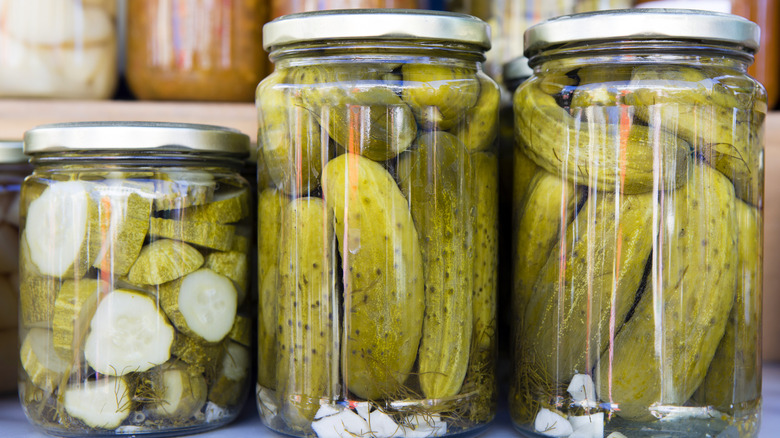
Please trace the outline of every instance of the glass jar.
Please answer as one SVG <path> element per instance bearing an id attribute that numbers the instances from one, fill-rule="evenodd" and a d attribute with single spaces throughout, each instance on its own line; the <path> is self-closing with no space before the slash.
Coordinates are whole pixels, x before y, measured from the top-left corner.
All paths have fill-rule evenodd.
<path id="1" fill-rule="evenodd" d="M 70 98 L 75 99 L 106 99 L 113 95 L 117 81 L 117 49 L 116 0 L 6 0 L 0 4 L 0 97 Z"/>
<path id="2" fill-rule="evenodd" d="M 542 23 L 526 32 L 526 51 L 535 74 L 514 93 L 517 162 L 531 163 L 523 175 L 529 182 L 515 188 L 515 359 L 510 401 L 511 418 L 523 436 L 601 436 L 616 432 L 631 437 L 757 436 L 760 412 L 761 376 L 760 326 L 761 320 L 764 122 L 767 108 L 765 88 L 745 73 L 758 47 L 758 26 L 744 19 L 728 14 L 683 10 L 629 10 L 568 16 Z"/>
<path id="3" fill-rule="evenodd" d="M 126 122 L 90 122 L 39 126 L 25 133 L 25 152 L 33 157 L 34 171 L 23 183 L 21 204 L 20 293 L 20 399 L 28 419 L 39 429 L 59 436 L 110 435 L 179 435 L 212 429 L 233 420 L 241 410 L 248 389 L 252 321 L 246 307 L 250 226 L 248 183 L 238 173 L 248 152 L 249 137 L 231 129 L 204 125 Z"/>
<path id="4" fill-rule="evenodd" d="M 390 8 L 413 9 L 418 7 L 418 0 L 272 0 L 271 5 L 271 19 L 294 13 L 308 12 L 322 10 L 345 9 L 368 8 Z"/>
<path id="5" fill-rule="evenodd" d="M 496 84 L 480 70 L 489 41 L 486 23 L 467 15 L 418 11 L 360 10 L 295 14 L 275 20 L 264 27 L 264 42 L 277 69 L 258 86 L 259 144 L 272 185 L 259 194 L 259 276 L 260 286 L 258 406 L 265 424 L 277 431 L 298 436 L 332 436 L 337 433 L 385 437 L 401 432 L 416 436 L 475 433 L 491 422 L 495 411 L 495 305 L 497 238 L 497 162 L 494 150 L 497 127 L 499 92 Z"/>
<path id="6" fill-rule="evenodd" d="M 21 141 L 0 141 L 0 357 L 14 358 L 18 350 L 18 305 L 19 298 L 18 253 L 19 197 L 22 180 L 31 172 L 23 151 Z M 3 359 L 0 363 L 0 394 L 17 391 L 16 361 Z"/>
<path id="7" fill-rule="evenodd" d="M 266 55 L 260 46 L 261 39 L 260 30 L 267 17 L 268 9 L 265 1 L 257 0 L 216 1 L 204 0 L 185 1 L 180 0 L 133 0 L 127 2 L 127 58 L 126 73 L 131 92 L 140 99 L 163 100 L 234 101 L 253 101 L 255 87 L 268 69 Z"/>

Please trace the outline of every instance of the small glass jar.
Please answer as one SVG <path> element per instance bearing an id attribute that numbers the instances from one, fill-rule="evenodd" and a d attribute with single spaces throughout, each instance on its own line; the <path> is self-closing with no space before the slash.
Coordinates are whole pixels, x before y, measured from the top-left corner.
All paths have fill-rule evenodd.
<path id="1" fill-rule="evenodd" d="M 133 0 L 127 2 L 127 58 L 126 73 L 131 92 L 140 99 L 163 100 L 230 101 L 253 101 L 255 87 L 268 68 L 266 56 L 260 45 L 262 24 L 267 20 L 268 9 L 265 1 L 257 0 L 217 1 L 204 0 L 184 1 L 149 0 Z"/>
<path id="2" fill-rule="evenodd" d="M 75 99 L 106 99 L 113 95 L 117 82 L 117 45 L 116 0 L 8 0 L 0 3 L 0 97 L 70 98 Z"/>
<path id="3" fill-rule="evenodd" d="M 30 167 L 24 154 L 21 141 L 0 141 L 0 357 L 14 358 L 18 351 L 18 289 L 19 283 L 18 268 L 19 214 L 20 188 L 23 180 L 30 172 Z M 12 360 L 0 361 L 0 394 L 15 392 L 17 387 L 16 362 Z"/>
<path id="4" fill-rule="evenodd" d="M 338 9 L 379 8 L 390 8 L 413 9 L 418 7 L 418 0 L 272 0 L 271 5 L 271 18 L 274 19 L 286 15 L 296 13 Z"/>
<path id="5" fill-rule="evenodd" d="M 20 293 L 20 399 L 28 419 L 41 431 L 62 436 L 107 435 L 177 435 L 199 432 L 223 425 L 238 416 L 247 395 L 252 321 L 246 305 L 249 270 L 249 185 L 238 173 L 248 152 L 249 137 L 231 129 L 204 125 L 126 122 L 88 122 L 39 126 L 25 133 L 25 152 L 32 157 L 34 172 L 23 183 L 21 204 Z"/>
<path id="6" fill-rule="evenodd" d="M 514 375 L 510 397 L 510 415 L 523 436 L 604 436 L 617 431 L 628 437 L 757 436 L 760 415 L 761 373 L 760 328 L 761 324 L 764 124 L 767 109 L 765 88 L 745 73 L 758 47 L 758 26 L 735 15 L 700 11 L 647 9 L 574 15 L 553 19 L 526 32 L 526 52 L 535 74 L 515 91 L 516 162 L 525 163 L 526 172 L 515 171 L 515 303 Z"/>
<path id="7" fill-rule="evenodd" d="M 259 128 L 258 143 L 272 186 L 259 193 L 259 346 L 258 405 L 264 424 L 277 431 L 298 436 L 348 434 L 377 436 L 474 434 L 485 428 L 495 415 L 495 311 L 497 243 L 497 161 L 495 153 L 499 96 L 498 86 L 480 69 L 489 41 L 486 22 L 466 15 L 405 10 L 375 9 L 294 14 L 273 21 L 264 27 L 264 44 L 277 68 L 257 89 Z"/>

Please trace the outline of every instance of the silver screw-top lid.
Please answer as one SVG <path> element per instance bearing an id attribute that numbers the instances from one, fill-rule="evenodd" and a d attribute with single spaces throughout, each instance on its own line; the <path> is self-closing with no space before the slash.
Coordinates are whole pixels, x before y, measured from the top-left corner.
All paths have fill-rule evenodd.
<path id="1" fill-rule="evenodd" d="M 245 158 L 249 153 L 249 137 L 236 130 L 224 127 L 198 124 L 151 122 L 77 122 L 44 125 L 36 127 L 26 132 L 24 138 L 24 153 L 30 155 L 62 151 L 149 151 L 172 152 L 199 152 L 228 155 L 232 158 Z"/>
<path id="2" fill-rule="evenodd" d="M 407 40 L 449 42 L 473 44 L 487 51 L 490 47 L 490 30 L 488 24 L 473 16 L 455 13 L 435 11 L 394 9 L 350 9 L 346 10 L 330 10 L 292 14 L 280 17 L 266 24 L 263 28 L 263 46 L 267 51 L 276 46 L 311 41 L 334 40 Z"/>
<path id="3" fill-rule="evenodd" d="M 525 55 L 530 58 L 542 51 L 564 44 L 593 41 L 626 40 L 688 40 L 741 46 L 747 52 L 752 53 L 758 50 L 760 31 L 758 25 L 744 18 L 735 15 L 697 10 L 675 9 L 625 9 L 576 14 L 557 17 L 531 27 L 525 33 Z"/>
<path id="4" fill-rule="evenodd" d="M 27 162 L 29 158 L 23 153 L 23 142 L 21 141 L 0 140 L 0 163 L 4 164 L 21 163 Z"/>

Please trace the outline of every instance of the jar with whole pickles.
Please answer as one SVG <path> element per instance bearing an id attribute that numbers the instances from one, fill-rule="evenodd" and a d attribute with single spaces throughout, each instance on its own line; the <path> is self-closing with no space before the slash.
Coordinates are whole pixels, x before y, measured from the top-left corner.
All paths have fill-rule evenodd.
<path id="1" fill-rule="evenodd" d="M 24 153 L 21 141 L 0 141 L 0 357 L 14 358 L 18 351 L 18 310 L 19 306 L 18 245 L 19 240 L 18 227 L 20 192 L 21 183 L 31 170 Z M 0 364 L 0 394 L 15 392 L 17 387 L 16 368 L 16 360 L 2 360 Z"/>
<path id="2" fill-rule="evenodd" d="M 467 15 L 406 10 L 354 10 L 294 14 L 273 21 L 264 27 L 264 44 L 277 68 L 257 89 L 259 128 L 258 143 L 270 184 L 259 193 L 259 354 L 257 401 L 263 422 L 273 430 L 297 436 L 436 436 L 478 433 L 492 420 L 495 410 L 495 303 L 497 248 L 497 161 L 494 150 L 497 128 L 499 93 L 497 85 L 480 70 L 489 41 L 487 24 Z"/>
<path id="3" fill-rule="evenodd" d="M 128 83 L 133 94 L 140 99 L 161 100 L 232 101 L 252 101 L 254 89 L 269 68 L 265 54 L 260 46 L 262 24 L 267 21 L 268 9 L 266 0 L 211 1 L 207 0 L 173 1 L 167 0 L 127 0 L 127 60 L 126 71 Z"/>
<path id="4" fill-rule="evenodd" d="M 118 77 L 117 68 L 117 0 L 3 0 L 0 4 L 0 97 L 68 98 L 75 99 L 109 99 L 115 91 Z"/>
<path id="5" fill-rule="evenodd" d="M 38 429 L 59 436 L 110 435 L 181 435 L 219 427 L 235 418 L 243 406 L 249 382 L 252 323 L 247 295 L 250 224 L 249 185 L 238 173 L 248 152 L 248 136 L 229 129 L 204 125 L 127 122 L 87 122 L 39 126 L 25 133 L 25 152 L 32 157 L 35 172 L 24 181 L 20 206 L 20 397 L 25 414 Z"/>
<path id="6" fill-rule="evenodd" d="M 761 326 L 764 123 L 767 109 L 765 88 L 745 73 L 758 47 L 758 26 L 737 16 L 713 12 L 647 9 L 574 15 L 554 19 L 528 30 L 524 44 L 535 74 L 514 93 L 516 139 L 514 286 L 514 371 L 510 397 L 510 414 L 522 436 L 591 437 L 755 437 L 758 432 L 761 398 Z"/>

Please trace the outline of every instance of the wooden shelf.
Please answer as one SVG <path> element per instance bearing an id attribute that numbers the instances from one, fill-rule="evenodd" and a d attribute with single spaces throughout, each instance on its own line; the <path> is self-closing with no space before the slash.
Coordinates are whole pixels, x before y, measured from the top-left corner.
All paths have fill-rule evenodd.
<path id="1" fill-rule="evenodd" d="M 256 135 L 257 125 L 254 103 L 212 103 L 125 101 L 6 100 L 0 100 L 0 139 L 9 140 L 21 139 L 25 131 L 38 125 L 52 123 L 83 121 L 151 121 L 196 123 L 218 125 L 237 129 L 254 139 Z"/>
<path id="2" fill-rule="evenodd" d="M 40 124 L 77 121 L 161 121 L 199 123 L 219 125 L 235 128 L 255 139 L 257 127 L 254 103 L 200 103 L 178 102 L 114 101 L 11 100 L 0 100 L 0 139 L 21 139 L 25 131 Z M 780 112 L 769 113 L 766 129 L 765 174 L 765 215 L 764 292 L 763 353 L 766 360 L 780 361 L 780 318 L 774 318 L 775 311 L 780 310 Z"/>

